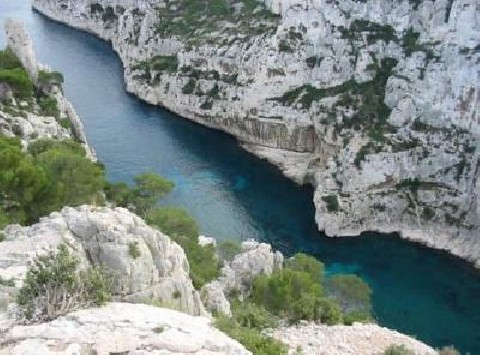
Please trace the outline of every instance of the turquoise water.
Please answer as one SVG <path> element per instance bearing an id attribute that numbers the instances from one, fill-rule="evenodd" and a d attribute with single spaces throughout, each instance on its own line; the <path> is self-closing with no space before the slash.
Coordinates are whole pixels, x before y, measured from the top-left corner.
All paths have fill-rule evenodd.
<path id="1" fill-rule="evenodd" d="M 314 211 L 311 188 L 298 186 L 285 178 L 273 167 L 243 151 L 231 137 L 194 124 L 164 110 L 146 105 L 125 93 L 121 64 L 108 45 L 91 36 L 52 22 L 32 13 L 26 1 L 0 0 L 0 26 L 6 17 L 20 18 L 26 22 L 34 39 L 39 60 L 65 73 L 65 90 L 85 124 L 88 137 L 103 162 L 111 179 L 130 181 L 136 174 L 151 169 L 176 182 L 176 190 L 167 198 L 166 203 L 184 206 L 197 219 L 203 232 L 221 238 L 245 239 L 251 237 L 269 242 L 287 254 L 303 251 L 314 255 L 326 263 L 329 272 L 355 272 L 366 279 L 374 291 L 374 311 L 379 323 L 412 335 L 434 346 L 453 344 L 462 351 L 480 355 L 480 273 L 465 263 L 442 253 L 408 243 L 393 236 L 370 233 L 358 238 L 328 239 L 318 232 L 314 223 Z M 0 44 L 4 44 L 5 38 L 0 35 Z"/>

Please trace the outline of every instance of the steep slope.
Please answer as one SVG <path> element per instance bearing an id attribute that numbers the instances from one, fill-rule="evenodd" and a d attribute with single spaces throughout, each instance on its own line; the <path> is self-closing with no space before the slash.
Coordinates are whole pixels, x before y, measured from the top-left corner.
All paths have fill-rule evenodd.
<path id="1" fill-rule="evenodd" d="M 253 1 L 209 2 L 139 0 L 79 1 L 33 0 L 34 8 L 53 19 L 90 32 L 110 41 L 124 63 L 127 90 L 150 103 L 164 106 L 189 119 L 233 134 L 251 151 L 276 164 L 296 181 L 315 185 L 316 220 L 320 229 L 332 236 L 356 235 L 368 230 L 387 232 L 399 231 L 402 236 L 452 253 L 480 265 L 479 214 L 477 199 L 479 113 L 480 5 L 476 0 L 422 0 L 309 1 L 289 0 L 258 3 Z"/>
<path id="2" fill-rule="evenodd" d="M 34 86 L 32 94 L 27 94 L 20 98 L 13 95 L 13 88 L 8 83 L 7 73 L 3 72 L 0 78 L 0 133 L 7 136 L 17 136 L 26 144 L 31 141 L 44 138 L 55 139 L 75 139 L 83 145 L 89 158 L 95 160 L 95 154 L 88 144 L 82 123 L 70 102 L 64 97 L 61 86 L 63 79 L 62 75 L 37 62 L 31 38 L 25 29 L 23 23 L 16 21 L 8 20 L 5 25 L 5 29 L 7 40 L 7 50 L 12 52 L 26 71 Z"/>

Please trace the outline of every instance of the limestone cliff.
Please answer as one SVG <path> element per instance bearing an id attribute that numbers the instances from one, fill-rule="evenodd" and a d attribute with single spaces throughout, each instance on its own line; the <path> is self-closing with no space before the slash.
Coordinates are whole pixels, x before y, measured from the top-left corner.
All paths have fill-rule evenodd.
<path id="1" fill-rule="evenodd" d="M 399 231 L 402 236 L 452 253 L 480 265 L 478 154 L 479 115 L 480 5 L 477 0 L 367 0 L 361 1 L 301 0 L 231 1 L 227 7 L 193 6 L 198 2 L 149 0 L 105 0 L 99 1 L 33 0 L 34 8 L 51 18 L 94 34 L 111 42 L 124 64 L 127 89 L 150 103 L 164 106 L 185 117 L 235 135 L 251 151 L 281 167 L 290 178 L 315 185 L 316 220 L 320 229 L 332 236 L 357 235 L 366 230 L 388 232 Z"/>
<path id="2" fill-rule="evenodd" d="M 6 20 L 5 28 L 7 43 L 7 48 L 13 52 L 27 72 L 33 83 L 36 91 L 42 92 L 42 97 L 53 97 L 56 107 L 56 117 L 50 112 L 43 112 L 40 100 L 36 95 L 24 99 L 14 98 L 10 86 L 0 82 L 0 132 L 5 135 L 19 137 L 25 145 L 30 141 L 43 138 L 58 139 L 74 138 L 84 146 L 88 157 L 95 160 L 95 154 L 88 144 L 84 130 L 83 125 L 70 102 L 64 97 L 60 83 L 51 84 L 39 79 L 39 75 L 52 73 L 51 69 L 37 62 L 32 40 L 21 21 Z"/>
<path id="3" fill-rule="evenodd" d="M 44 254 L 61 244 L 66 243 L 85 265 L 101 267 L 113 273 L 112 291 L 116 299 L 133 302 L 146 302 L 156 300 L 168 307 L 173 307 L 194 315 L 201 315 L 205 314 L 199 295 L 195 290 L 189 276 L 189 264 L 182 248 L 160 232 L 148 226 L 142 219 L 125 209 L 121 208 L 112 209 L 105 207 L 82 206 L 74 208 L 66 207 L 60 212 L 56 212 L 47 217 L 41 219 L 39 223 L 28 227 L 22 227 L 18 225 L 9 225 L 3 231 L 5 239 L 0 245 L 0 275 L 3 280 L 9 280 L 19 287 L 24 278 L 28 268 L 36 256 Z M 134 245 L 139 255 L 132 256 L 130 250 Z M 7 294 L 12 294 L 14 290 L 10 290 Z"/>

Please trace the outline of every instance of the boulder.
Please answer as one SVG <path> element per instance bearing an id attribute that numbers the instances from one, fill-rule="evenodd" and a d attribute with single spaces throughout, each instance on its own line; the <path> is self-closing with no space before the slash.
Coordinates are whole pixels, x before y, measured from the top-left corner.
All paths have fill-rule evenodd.
<path id="1" fill-rule="evenodd" d="M 44 218 L 38 223 L 28 227 L 13 225 L 7 226 L 4 231 L 5 241 L 0 244 L 0 273 L 3 279 L 13 280 L 17 286 L 20 286 L 28 268 L 34 258 L 64 242 L 78 255 L 83 265 L 101 266 L 113 273 L 113 293 L 116 298 L 127 301 L 145 302 L 153 300 L 170 307 L 174 307 L 194 315 L 200 315 L 205 313 L 198 293 L 194 288 L 189 277 L 189 265 L 183 249 L 164 234 L 150 227 L 140 218 L 126 209 L 88 206 L 72 208 L 67 207 Z"/>

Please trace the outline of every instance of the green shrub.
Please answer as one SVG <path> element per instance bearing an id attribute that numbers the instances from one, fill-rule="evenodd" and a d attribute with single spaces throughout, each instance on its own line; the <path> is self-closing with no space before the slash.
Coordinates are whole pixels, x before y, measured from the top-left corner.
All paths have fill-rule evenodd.
<path id="1" fill-rule="evenodd" d="M 3 213 L 11 223 L 29 223 L 34 222 L 40 217 L 66 205 L 75 206 L 94 203 L 100 198 L 100 193 L 104 185 L 104 172 L 102 167 L 85 158 L 85 152 L 79 143 L 71 141 L 55 141 L 41 140 L 30 143 L 28 153 L 22 151 L 18 140 L 0 137 L 0 189 L 4 204 Z"/>
<path id="2" fill-rule="evenodd" d="M 328 195 L 326 196 L 322 196 L 322 200 L 326 202 L 327 211 L 332 213 L 333 212 L 338 212 L 340 209 L 340 207 L 337 195 Z"/>
<path id="3" fill-rule="evenodd" d="M 255 279 L 250 297 L 252 301 L 259 305 L 263 305 L 267 310 L 274 314 L 288 319 L 294 322 L 303 319 L 308 319 L 315 320 L 318 316 L 316 306 L 323 293 L 322 287 L 318 281 L 314 280 L 310 274 L 305 272 L 288 269 L 274 271 L 271 276 L 261 275 Z"/>
<path id="4" fill-rule="evenodd" d="M 57 71 L 53 71 L 39 70 L 38 75 L 38 80 L 39 84 L 50 85 L 59 85 L 63 84 L 64 80 L 63 74 Z"/>
<path id="5" fill-rule="evenodd" d="M 240 244 L 234 241 L 230 240 L 224 240 L 226 241 L 222 241 L 217 244 L 217 252 L 221 260 L 227 261 L 228 262 L 233 260 L 235 256 L 241 252 L 241 248 Z"/>
<path id="6" fill-rule="evenodd" d="M 0 275 L 0 286 L 14 287 L 15 285 L 15 283 L 13 279 L 3 279 Z"/>
<path id="7" fill-rule="evenodd" d="M 136 259 L 141 256 L 141 252 L 138 246 L 138 243 L 136 242 L 130 242 L 128 246 L 128 252 L 131 258 L 135 260 Z"/>
<path id="8" fill-rule="evenodd" d="M 215 326 L 220 330 L 239 342 L 255 355 L 286 355 L 288 352 L 288 347 L 284 344 L 270 337 L 264 336 L 256 329 L 242 326 L 236 322 L 233 318 L 229 318 L 221 316 L 215 320 Z"/>
<path id="9" fill-rule="evenodd" d="M 361 278 L 353 274 L 338 274 L 340 275 L 335 275 L 329 278 L 327 284 L 327 290 L 329 295 L 339 302 L 342 309 L 347 315 L 351 314 L 352 318 L 357 318 L 364 314 L 369 314 L 371 309 L 371 301 L 372 289 Z"/>
<path id="10" fill-rule="evenodd" d="M 392 344 L 385 350 L 384 355 L 414 355 L 414 352 L 405 347 L 405 345 L 400 345 Z"/>
<path id="11" fill-rule="evenodd" d="M 25 69 L 21 68 L 17 68 L 13 69 L 0 69 L 0 81 L 7 84 L 11 87 L 13 91 L 16 96 L 22 99 L 26 99 L 32 97 L 33 93 L 33 84 L 29 77 L 29 76 Z"/>
<path id="12" fill-rule="evenodd" d="M 198 242 L 198 226 L 192 217 L 190 217 L 186 211 L 180 208 L 172 207 L 163 207 L 151 210 L 146 216 L 147 223 L 156 227 L 166 234 L 176 242 L 184 249 L 190 264 L 190 275 L 194 285 L 197 289 L 201 288 L 204 284 L 218 277 L 219 273 L 219 263 L 215 255 L 215 249 L 213 245 L 201 246 Z"/>
<path id="13" fill-rule="evenodd" d="M 192 78 L 191 77 L 182 89 L 182 93 L 188 95 L 188 94 L 192 94 L 195 90 L 196 86 L 196 82 L 195 79 Z"/>
<path id="14" fill-rule="evenodd" d="M 105 22 L 109 22 L 114 21 L 118 19 L 118 17 L 115 13 L 115 11 L 112 6 L 107 6 L 105 9 L 104 13 L 102 15 L 102 20 Z"/>
<path id="15" fill-rule="evenodd" d="M 39 97 L 37 101 L 40 107 L 40 114 L 44 116 L 52 116 L 54 117 L 59 118 L 60 114 L 59 108 L 58 107 L 58 103 L 55 97 L 51 96 L 46 96 L 44 97 Z"/>
<path id="16" fill-rule="evenodd" d="M 151 69 L 159 71 L 165 71 L 174 72 L 177 70 L 178 66 L 178 60 L 177 56 L 156 56 L 152 58 L 151 57 L 150 63 Z"/>
<path id="17" fill-rule="evenodd" d="M 144 215 L 163 197 L 173 189 L 174 183 L 154 173 L 145 173 L 135 177 L 135 185 L 131 192 L 130 201 L 135 208 L 136 213 Z"/>
<path id="18" fill-rule="evenodd" d="M 312 279 L 316 282 L 322 283 L 324 279 L 325 268 L 324 264 L 319 261 L 313 257 L 302 253 L 297 253 L 291 258 L 286 260 L 284 267 L 292 270 L 306 272 L 311 275 Z"/>
<path id="19" fill-rule="evenodd" d="M 61 126 L 62 127 L 69 130 L 72 130 L 73 127 L 71 121 L 66 117 L 59 119 L 59 122 Z"/>
<path id="20" fill-rule="evenodd" d="M 83 308 L 93 305 L 102 305 L 110 299 L 110 284 L 108 279 L 99 269 L 91 268 L 84 270 L 80 270 L 79 261 L 69 250 L 65 244 L 61 244 L 56 252 L 52 251 L 35 259 L 32 267 L 28 270 L 22 288 L 18 291 L 17 302 L 28 319 L 43 320 L 50 320 L 76 309 Z"/>
<path id="21" fill-rule="evenodd" d="M 269 312 L 262 306 L 249 301 L 235 301 L 231 303 L 232 316 L 236 323 L 243 327 L 252 328 L 259 330 L 267 328 L 273 328 L 277 326 L 278 321 L 276 317 Z"/>
<path id="22" fill-rule="evenodd" d="M 99 13 L 103 13 L 104 11 L 104 10 L 103 6 L 99 3 L 94 3 L 90 4 L 90 12 L 93 14 Z"/>
<path id="23" fill-rule="evenodd" d="M 420 48 L 417 42 L 420 35 L 420 33 L 416 32 L 410 27 L 406 32 L 403 37 L 403 40 L 402 45 L 404 49 L 406 56 L 408 57 L 414 52 L 419 50 Z"/>
<path id="24" fill-rule="evenodd" d="M 22 64 L 10 48 L 6 48 L 6 49 L 0 51 L 0 70 L 9 70 L 17 68 L 22 68 Z"/>

